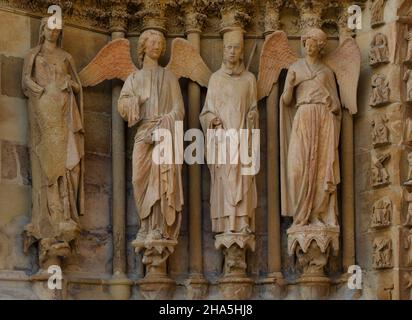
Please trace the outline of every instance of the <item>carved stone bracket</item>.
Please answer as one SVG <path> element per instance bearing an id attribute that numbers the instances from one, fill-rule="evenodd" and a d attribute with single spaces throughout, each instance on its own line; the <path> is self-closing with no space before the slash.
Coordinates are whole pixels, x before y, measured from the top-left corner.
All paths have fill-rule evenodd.
<path id="1" fill-rule="evenodd" d="M 325 274 L 325 268 L 328 264 L 330 252 L 337 256 L 339 249 L 339 239 L 340 227 L 334 227 L 308 225 L 306 226 L 295 226 L 288 229 L 288 251 L 289 255 L 295 255 L 299 265 L 303 272 L 298 281 L 301 295 L 303 299 L 319 299 L 328 296 L 329 292 L 330 282 L 329 278 Z"/>
<path id="2" fill-rule="evenodd" d="M 322 253 L 325 253 L 330 245 L 334 253 L 337 253 L 339 250 L 339 238 L 340 228 L 338 227 L 318 226 L 308 225 L 306 226 L 297 226 L 289 228 L 287 232 L 288 236 L 288 251 L 289 255 L 293 255 L 295 252 L 298 245 L 304 253 L 307 253 L 312 241 L 314 241 L 320 249 Z"/>
<path id="3" fill-rule="evenodd" d="M 177 245 L 177 241 L 171 240 L 146 240 L 142 241 L 138 240 L 133 240 L 132 245 L 137 253 L 144 249 L 142 262 L 146 267 L 146 273 L 144 278 L 138 282 L 142 295 L 147 299 L 168 299 L 172 297 L 175 286 L 175 282 L 167 276 L 167 260 L 174 251 L 175 246 Z"/>
<path id="4" fill-rule="evenodd" d="M 225 299 L 245 299 L 250 298 L 253 290 L 253 283 L 255 282 L 246 276 L 247 263 L 246 262 L 246 253 L 247 247 L 253 251 L 255 250 L 255 240 L 254 235 L 241 233 L 226 233 L 217 235 L 216 237 L 215 246 L 217 250 L 222 248 L 225 257 L 224 266 L 224 275 L 219 281 L 219 287 L 222 294 Z"/>

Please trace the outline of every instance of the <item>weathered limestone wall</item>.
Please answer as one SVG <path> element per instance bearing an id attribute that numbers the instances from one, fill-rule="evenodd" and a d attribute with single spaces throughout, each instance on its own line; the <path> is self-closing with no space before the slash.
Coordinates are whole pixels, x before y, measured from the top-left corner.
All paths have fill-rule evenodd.
<path id="1" fill-rule="evenodd" d="M 402 226 L 407 210 L 407 204 L 402 196 L 405 189 L 411 191 L 403 185 L 408 172 L 407 155 L 412 149 L 404 143 L 405 119 L 412 115 L 409 106 L 405 101 L 405 84 L 402 80 L 405 67 L 403 63 L 406 42 L 402 40 L 406 27 L 398 21 L 398 15 L 407 16 L 412 5 L 403 0 L 388 0 L 385 9 L 384 24 L 371 29 L 370 0 L 363 5 L 363 24 L 356 37 L 362 54 L 362 66 L 358 92 L 358 113 L 354 118 L 355 154 L 356 232 L 356 262 L 363 269 L 364 283 L 362 292 L 348 290 L 342 268 L 342 253 L 332 260 L 330 274 L 333 283 L 331 298 L 346 299 L 409 299 L 410 289 L 406 287 L 404 278 L 411 269 L 405 265 L 404 239 L 408 230 Z M 37 299 L 41 297 L 34 287 L 31 277 L 38 269 L 37 253 L 32 248 L 27 255 L 23 253 L 22 228 L 30 221 L 31 201 L 31 183 L 27 133 L 27 102 L 21 90 L 21 73 L 23 60 L 29 49 L 37 44 L 40 19 L 28 11 L 14 11 L 7 5 L 0 4 L 0 298 L 18 298 Z M 84 90 L 86 161 L 85 185 L 86 197 L 86 214 L 81 219 L 82 232 L 79 242 L 78 255 L 66 260 L 64 267 L 69 284 L 65 297 L 69 299 L 112 299 L 106 280 L 112 276 L 113 249 L 112 224 L 112 173 L 111 144 L 112 82 L 106 81 L 101 84 Z M 274 298 L 260 281 L 268 276 L 268 203 L 273 198 L 267 191 L 267 122 L 266 100 L 259 103 L 261 138 L 261 160 L 257 183 L 259 200 L 256 215 L 256 252 L 248 252 L 248 272 L 252 279 L 258 281 L 252 298 Z M 208 298 L 221 299 L 216 283 L 222 271 L 223 257 L 215 248 L 209 212 L 210 174 L 205 164 L 202 168 L 202 247 L 204 275 L 210 284 Z M 110 31 L 98 25 L 88 28 L 76 22 L 65 27 L 63 47 L 73 56 L 79 71 L 90 62 L 97 53 L 110 39 Z M 126 239 L 127 277 L 134 281 L 143 277 L 143 268 L 140 255 L 136 256 L 131 245 L 138 229 L 138 219 L 134 202 L 131 180 L 131 158 L 135 131 L 131 129 L 126 131 L 127 185 Z M 185 205 L 178 246 L 169 261 L 169 276 L 178 283 L 174 298 L 187 298 L 185 283 L 189 276 L 189 224 L 190 208 Z M 219 69 L 222 59 L 222 39 L 218 32 L 220 18 L 210 15 L 201 36 L 201 54 L 211 71 Z M 259 56 L 263 42 L 265 0 L 255 3 L 251 22 L 247 29 L 245 45 L 245 61 L 249 59 L 254 43 L 258 44 L 257 51 L 252 59 L 250 70 L 258 76 Z M 293 259 L 287 255 L 287 231 L 292 219 L 281 218 L 282 273 L 287 284 L 281 298 L 289 299 L 300 298 L 296 281 L 297 275 Z M 300 53 L 299 13 L 294 9 L 289 7 L 281 10 L 280 28 L 288 34 L 291 46 Z M 390 103 L 380 107 L 370 107 L 371 82 L 372 74 L 384 73 L 390 84 Z M 374 36 L 379 31 L 388 37 L 389 63 L 371 67 L 369 63 L 370 44 Z M 390 198 L 392 204 L 391 225 L 380 228 L 371 228 L 371 216 L 374 203 L 384 197 Z M 390 158 L 384 165 L 389 174 L 390 184 L 372 187 L 371 175 L 372 155 L 376 154 L 390 153 Z M 384 237 L 391 240 L 392 265 L 381 269 L 373 265 L 374 239 Z M 390 145 L 373 147 L 371 120 L 384 115 L 387 119 Z M 177 36 L 184 37 L 184 28 L 174 12 L 168 22 L 168 49 L 160 64 L 165 65 L 169 59 L 171 41 Z M 140 22 L 130 22 L 128 38 L 131 43 L 134 59 L 139 35 Z M 338 46 L 337 29 L 335 25 L 325 24 L 330 37 L 327 52 Z M 188 189 L 201 186 L 190 186 L 188 179 L 188 167 L 184 166 L 185 203 L 189 204 Z M 188 81 L 180 80 L 186 111 L 188 112 Z M 143 298 L 134 284 L 131 299 Z M 201 106 L 206 96 L 206 89 L 201 88 Z M 282 90 L 285 74 L 281 73 L 280 90 Z M 403 2 L 404 12 L 397 12 Z"/>

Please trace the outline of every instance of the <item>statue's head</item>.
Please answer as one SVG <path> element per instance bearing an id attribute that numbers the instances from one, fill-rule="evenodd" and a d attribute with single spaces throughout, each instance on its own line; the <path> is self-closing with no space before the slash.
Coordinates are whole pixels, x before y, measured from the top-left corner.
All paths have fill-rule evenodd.
<path id="1" fill-rule="evenodd" d="M 243 30 L 239 29 L 234 29 L 225 33 L 223 37 L 223 46 L 224 44 L 223 53 L 223 61 L 226 65 L 228 63 L 234 65 L 242 63 L 244 58 L 244 45 Z"/>
<path id="2" fill-rule="evenodd" d="M 57 46 L 60 47 L 62 46 L 62 42 L 63 34 L 62 29 L 57 28 L 51 29 L 49 27 L 48 22 L 50 18 L 51 17 L 44 17 L 41 21 L 39 39 L 39 45 L 43 44 L 46 40 L 49 42 L 53 42 L 57 43 Z"/>
<path id="3" fill-rule="evenodd" d="M 320 29 L 316 28 L 310 28 L 302 37 L 302 43 L 306 53 L 308 56 L 315 57 L 323 54 L 323 51 L 326 46 L 327 42 L 327 36 L 325 32 Z"/>
<path id="4" fill-rule="evenodd" d="M 165 52 L 166 48 L 166 41 L 165 37 L 163 33 L 156 30 L 150 29 L 145 31 L 140 35 L 138 43 L 138 61 L 139 67 L 142 67 L 145 56 L 147 56 L 154 60 L 158 60 Z"/>

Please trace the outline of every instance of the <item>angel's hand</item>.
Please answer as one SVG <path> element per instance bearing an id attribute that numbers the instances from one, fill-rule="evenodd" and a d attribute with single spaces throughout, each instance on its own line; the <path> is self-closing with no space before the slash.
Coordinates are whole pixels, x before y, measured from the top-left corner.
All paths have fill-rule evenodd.
<path id="1" fill-rule="evenodd" d="M 296 83 L 296 73 L 294 71 L 290 70 L 288 73 L 286 81 L 286 85 L 288 89 L 293 88 L 295 87 Z"/>
<path id="2" fill-rule="evenodd" d="M 220 118 L 219 117 L 215 117 L 212 121 L 212 126 L 216 127 L 221 126 L 222 126 L 222 122 Z"/>
<path id="3" fill-rule="evenodd" d="M 42 87 L 34 81 L 32 80 L 31 80 L 27 82 L 27 85 L 30 90 L 31 91 L 36 95 L 40 95 L 44 92 L 45 88 Z"/>
<path id="4" fill-rule="evenodd" d="M 153 135 L 153 131 L 151 130 L 147 132 L 144 138 L 144 142 L 147 144 L 153 144 L 154 142 Z"/>

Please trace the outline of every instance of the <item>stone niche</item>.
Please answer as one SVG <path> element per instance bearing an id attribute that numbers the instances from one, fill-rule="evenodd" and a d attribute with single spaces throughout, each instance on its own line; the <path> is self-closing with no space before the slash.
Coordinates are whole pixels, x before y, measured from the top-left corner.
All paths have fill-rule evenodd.
<path id="1" fill-rule="evenodd" d="M 263 0 L 171 1 L 165 8 L 156 1 L 75 1 L 63 7 L 64 33 L 63 48 L 72 55 L 79 72 L 92 61 L 101 49 L 115 37 L 123 33 L 130 42 L 132 57 L 136 64 L 139 35 L 147 26 L 166 31 L 167 50 L 159 62 L 164 67 L 171 57 L 171 43 L 176 38 L 192 38 L 199 34 L 198 44 L 202 58 L 213 73 L 222 65 L 222 30 L 229 25 L 244 28 L 244 61 L 254 75 L 258 76 L 261 50 L 266 36 L 276 30 L 284 30 L 293 49 L 302 57 L 301 35 L 310 27 L 321 27 L 328 35 L 327 52 L 333 51 L 346 36 L 354 36 L 360 49 L 362 60 L 357 99 L 358 111 L 345 126 L 345 140 L 349 128 L 353 127 L 352 163 L 347 164 L 354 172 L 352 195 L 344 198 L 343 186 L 339 187 L 339 231 L 334 230 L 334 245 L 323 244 L 324 252 L 317 252 L 316 239 L 299 249 L 299 262 L 288 254 L 288 230 L 291 226 L 291 219 L 280 215 L 280 175 L 273 159 L 279 159 L 278 114 L 279 94 L 285 86 L 286 73 L 282 72 L 271 96 L 258 102 L 260 137 L 260 170 L 256 177 L 257 201 L 253 249 L 241 254 L 242 270 L 248 277 L 229 288 L 241 288 L 249 299 L 411 299 L 412 268 L 411 255 L 412 201 L 408 157 L 412 140 L 412 112 L 410 108 L 412 81 L 411 67 L 412 53 L 412 0 L 379 0 L 357 1 L 363 11 L 362 30 L 347 30 L 346 9 L 353 1 L 300 0 L 270 1 Z M 122 209 L 125 217 L 122 229 L 113 214 L 119 188 L 115 172 L 119 124 L 112 105 L 121 81 L 105 81 L 96 86 L 84 88 L 85 170 L 84 174 L 85 214 L 80 219 L 81 232 L 77 242 L 76 254 L 65 259 L 62 266 L 66 283 L 61 293 L 49 292 L 44 288 L 44 278 L 38 277 L 39 265 L 38 250 L 34 247 L 24 254 L 23 227 L 30 222 L 32 201 L 32 178 L 29 141 L 28 104 L 21 87 L 23 61 L 30 49 L 38 44 L 40 19 L 47 15 L 48 1 L 21 1 L 5 0 L 0 4 L 0 299 L 141 299 L 165 297 L 176 299 L 225 299 L 232 293 L 222 290 L 225 255 L 238 253 L 216 249 L 210 214 L 210 173 L 206 164 L 200 166 L 197 184 L 191 166 L 183 165 L 184 206 L 179 237 L 167 264 L 168 278 L 160 293 L 142 294 L 141 286 L 145 271 L 142 253 L 136 254 L 132 243 L 139 227 L 132 185 L 132 156 L 135 128 L 123 128 L 125 149 L 122 154 L 125 160 L 123 194 L 126 201 Z M 179 80 L 186 111 L 185 128 L 198 124 L 190 104 L 195 95 L 203 108 L 207 88 L 194 89 L 191 81 L 183 78 Z M 358 264 L 365 275 L 363 289 L 351 290 L 347 287 L 347 267 Z M 302 280 L 302 264 L 309 263 L 303 253 L 307 249 L 316 259 L 322 255 L 322 277 L 315 272 Z M 354 214 L 343 208 L 350 202 L 354 202 Z M 202 239 L 197 251 L 193 249 L 194 239 Z M 200 229 L 190 223 L 194 218 L 199 222 Z M 341 158 L 346 151 L 339 147 Z M 273 211 L 279 220 L 274 222 Z M 193 212 L 200 212 L 196 219 Z M 275 260 L 272 252 L 278 252 Z"/>

